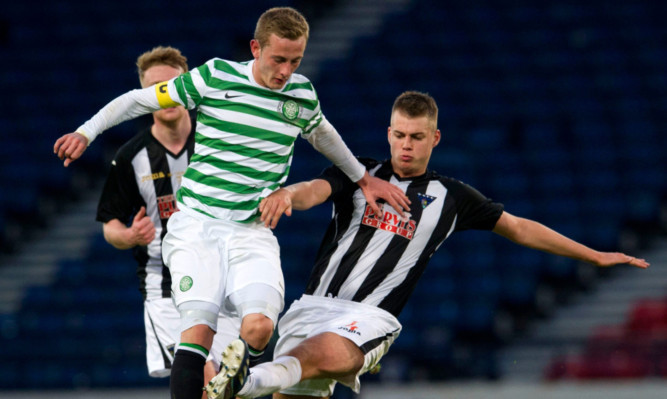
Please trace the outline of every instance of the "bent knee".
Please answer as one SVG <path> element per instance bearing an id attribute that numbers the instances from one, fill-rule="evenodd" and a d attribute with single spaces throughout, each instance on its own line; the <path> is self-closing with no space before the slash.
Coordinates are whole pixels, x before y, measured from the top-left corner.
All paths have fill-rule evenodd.
<path id="1" fill-rule="evenodd" d="M 241 328 L 241 337 L 252 346 L 259 349 L 265 347 L 268 343 L 273 334 L 274 324 L 272 320 L 263 314 L 253 313 L 245 316 L 242 321 Z"/>

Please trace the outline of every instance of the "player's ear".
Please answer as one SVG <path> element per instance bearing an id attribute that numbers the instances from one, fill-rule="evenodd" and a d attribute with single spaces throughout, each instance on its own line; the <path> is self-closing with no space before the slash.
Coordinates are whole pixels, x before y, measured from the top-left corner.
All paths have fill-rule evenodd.
<path id="1" fill-rule="evenodd" d="M 258 40 L 254 39 L 253 38 L 250 42 L 251 53 L 252 53 L 254 58 L 257 59 L 259 58 L 261 47 Z"/>
<path id="2" fill-rule="evenodd" d="M 390 144 L 391 142 L 391 137 L 392 133 L 391 131 L 391 127 L 390 125 L 387 129 L 387 139 Z"/>
<path id="3" fill-rule="evenodd" d="M 433 148 L 437 146 L 438 145 L 441 138 L 441 133 L 439 129 L 437 129 L 434 131 L 434 135 Z"/>

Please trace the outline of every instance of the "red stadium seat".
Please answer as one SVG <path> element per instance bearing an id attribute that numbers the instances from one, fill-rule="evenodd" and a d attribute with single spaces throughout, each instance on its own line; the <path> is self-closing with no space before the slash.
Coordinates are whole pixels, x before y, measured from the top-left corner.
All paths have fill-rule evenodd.
<path id="1" fill-rule="evenodd" d="M 661 331 L 667 331 L 667 300 L 663 299 L 643 299 L 633 308 L 628 321 L 628 329 L 634 331 L 647 333 L 658 330 Z"/>
<path id="2" fill-rule="evenodd" d="M 586 356 L 580 366 L 576 371 L 575 378 L 580 379 L 603 379 L 634 378 L 641 378 L 650 376 L 652 371 L 652 362 L 648 358 L 624 352 L 615 352 L 610 354 L 595 356 Z"/>

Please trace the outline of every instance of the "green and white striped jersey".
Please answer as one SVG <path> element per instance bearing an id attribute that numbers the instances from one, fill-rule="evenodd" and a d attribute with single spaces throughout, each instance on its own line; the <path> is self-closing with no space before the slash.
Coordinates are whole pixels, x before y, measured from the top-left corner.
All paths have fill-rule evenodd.
<path id="1" fill-rule="evenodd" d="M 295 139 L 300 135 L 305 138 L 324 120 L 317 95 L 310 81 L 302 75 L 293 74 L 287 84 L 281 90 L 272 90 L 259 85 L 252 77 L 252 61 L 239 63 L 215 58 L 198 68 L 173 79 L 157 90 L 158 100 L 163 105 L 176 102 L 190 109 L 198 107 L 194 153 L 177 195 L 180 207 L 185 206 L 212 217 L 240 222 L 250 222 L 258 216 L 258 206 L 261 200 L 278 188 L 286 181 L 292 159 Z"/>

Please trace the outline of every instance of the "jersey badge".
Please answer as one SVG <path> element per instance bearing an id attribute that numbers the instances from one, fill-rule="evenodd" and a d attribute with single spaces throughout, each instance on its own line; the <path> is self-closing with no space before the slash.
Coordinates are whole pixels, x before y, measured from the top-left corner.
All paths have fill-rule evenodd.
<path id="1" fill-rule="evenodd" d="M 424 209 L 433 202 L 436 198 L 436 197 L 420 193 L 418 193 L 418 197 L 420 201 L 422 208 Z"/>
<path id="2" fill-rule="evenodd" d="M 297 103 L 296 101 L 290 99 L 285 101 L 281 101 L 278 105 L 278 110 L 287 121 L 293 121 L 299 117 L 301 113 L 302 109 Z"/>
<path id="3" fill-rule="evenodd" d="M 179 285 L 180 291 L 184 292 L 188 291 L 192 286 L 193 285 L 193 281 L 191 277 L 189 276 L 184 276 L 180 281 Z"/>

